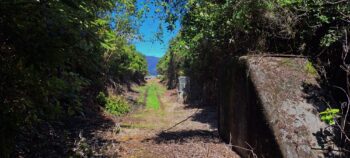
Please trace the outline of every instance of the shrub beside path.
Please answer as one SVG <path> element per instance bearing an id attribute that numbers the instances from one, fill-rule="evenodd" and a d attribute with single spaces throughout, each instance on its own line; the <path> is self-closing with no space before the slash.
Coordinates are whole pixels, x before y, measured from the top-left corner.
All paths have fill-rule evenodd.
<path id="1" fill-rule="evenodd" d="M 162 157 L 166 158 L 181 157 L 213 157 L 217 158 L 222 157 L 227 157 L 238 158 L 239 156 L 234 152 L 223 142 L 219 138 L 217 130 L 217 114 L 215 106 L 209 107 L 204 107 L 193 105 L 185 105 L 177 102 L 176 90 L 168 90 L 158 96 L 162 107 L 156 110 L 152 109 L 147 109 L 141 110 L 119 119 L 121 128 L 120 133 L 116 134 L 111 133 L 114 131 L 108 131 L 104 134 L 105 139 L 113 139 L 117 142 L 115 146 L 110 148 L 106 154 L 110 156 L 131 157 Z M 155 79 L 147 84 L 155 84 Z M 157 82 L 158 86 L 162 86 Z"/>
<path id="2" fill-rule="evenodd" d="M 118 117 L 106 116 L 113 120 L 114 124 L 102 130 L 94 131 L 90 131 L 91 137 L 85 140 L 92 150 L 90 155 L 106 157 L 131 157 L 154 158 L 194 157 L 239 158 L 239 156 L 226 144 L 219 138 L 217 127 L 217 112 L 215 106 L 185 105 L 177 102 L 177 97 L 176 90 L 165 90 L 164 86 L 160 84 L 157 80 L 151 80 L 146 84 L 156 84 L 159 102 L 161 107 L 157 109 L 149 108 L 140 108 L 123 117 Z M 143 96 L 140 100 L 148 100 L 144 98 L 145 89 L 143 93 L 131 92 L 128 97 L 133 98 Z M 77 148 L 80 148 L 78 143 Z"/>

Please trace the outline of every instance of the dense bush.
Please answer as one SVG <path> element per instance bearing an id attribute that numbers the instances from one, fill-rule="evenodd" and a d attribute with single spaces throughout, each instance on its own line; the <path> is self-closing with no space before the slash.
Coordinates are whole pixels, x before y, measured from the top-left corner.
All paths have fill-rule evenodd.
<path id="1" fill-rule="evenodd" d="M 349 44 L 350 18 L 350 2 L 345 0 L 336 1 L 328 0 L 216 0 L 207 0 L 203 1 L 193 0 L 178 0 L 168 4 L 165 13 L 170 17 L 175 15 L 180 17 L 182 27 L 177 37 L 172 40 L 167 53 L 160 61 L 158 68 L 159 72 L 168 78 L 169 87 L 172 87 L 177 75 L 181 73 L 191 76 L 196 81 L 201 81 L 199 87 L 203 93 L 210 93 L 205 98 L 212 100 L 216 93 L 215 90 L 216 82 L 220 81 L 219 77 L 220 69 L 233 57 L 250 53 L 289 54 L 303 55 L 310 58 L 323 74 L 324 80 L 331 84 L 335 84 L 348 89 L 350 84 L 345 81 L 348 61 Z"/>
<path id="2" fill-rule="evenodd" d="M 112 96 L 108 98 L 107 97 L 107 102 L 105 106 L 106 110 L 110 113 L 114 115 L 120 116 L 121 115 L 126 113 L 130 111 L 130 107 L 129 104 L 123 97 L 119 96 Z"/>
<path id="3" fill-rule="evenodd" d="M 348 102 L 346 95 L 350 93 L 349 41 L 350 37 L 350 0 L 344 0 L 176 0 L 168 4 L 165 12 L 168 17 L 176 16 L 180 18 L 182 27 L 177 37 L 172 40 L 167 52 L 158 65 L 158 71 L 167 78 L 169 87 L 173 88 L 177 78 L 182 73 L 190 77 L 193 81 L 190 86 L 195 90 L 191 93 L 199 92 L 196 99 L 214 105 L 217 98 L 219 84 L 222 80 L 220 73 L 232 59 L 238 56 L 249 54 L 276 54 L 301 55 L 309 58 L 313 63 L 307 66 L 316 67 L 322 78 L 320 82 L 325 92 L 332 90 L 337 101 L 331 104 L 337 108 L 343 108 L 342 113 L 345 117 L 349 107 L 341 102 Z M 349 133 L 349 128 L 342 124 L 342 129 Z M 343 137 L 341 142 L 348 142 Z M 340 143 L 343 148 L 346 143 Z M 333 89 L 335 85 L 339 89 Z M 315 72 L 314 68 L 309 70 Z M 171 25 L 175 22 L 170 21 Z"/>
<path id="4" fill-rule="evenodd" d="M 32 0 L 1 0 L 0 5 L 0 132 L 0 157 L 7 157 L 13 148 L 13 140 L 20 127 L 29 127 L 38 122 L 54 120 L 81 113 L 87 100 L 96 96 L 99 91 L 103 90 L 108 82 L 115 81 L 122 81 L 141 80 L 147 72 L 145 59 L 128 42 L 135 37 L 136 22 L 140 15 L 135 6 L 135 1 L 103 0 Z"/>
<path id="5" fill-rule="evenodd" d="M 96 100 L 99 105 L 104 106 L 107 104 L 107 98 L 105 94 L 106 93 L 101 92 L 100 91 L 96 97 Z"/>
<path id="6" fill-rule="evenodd" d="M 104 107 L 105 107 L 106 111 L 114 115 L 115 115 L 119 116 L 126 113 L 130 111 L 130 106 L 128 102 L 122 96 L 118 96 L 112 95 L 108 97 L 102 92 L 101 92 L 97 95 L 96 99 L 99 104 Z"/>

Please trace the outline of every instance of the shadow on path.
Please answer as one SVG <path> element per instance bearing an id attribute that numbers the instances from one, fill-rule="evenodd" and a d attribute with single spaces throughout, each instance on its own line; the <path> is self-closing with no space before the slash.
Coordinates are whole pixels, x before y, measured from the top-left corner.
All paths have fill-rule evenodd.
<path id="1" fill-rule="evenodd" d="M 22 129 L 21 133 L 17 139 L 16 148 L 12 156 L 13 157 L 63 157 L 76 156 L 81 157 L 76 153 L 79 151 L 74 151 L 74 148 L 82 148 L 81 150 L 91 150 L 92 145 L 96 149 L 103 146 L 103 144 L 110 143 L 103 139 L 98 137 L 94 136 L 94 132 L 106 130 L 110 128 L 115 125 L 112 120 L 104 116 L 99 112 L 93 112 L 83 117 L 82 116 L 76 117 L 68 117 L 64 120 L 59 122 L 43 122 L 38 124 L 34 129 L 30 130 L 26 129 Z M 87 151 L 88 156 L 93 156 Z"/>
<path id="2" fill-rule="evenodd" d="M 181 131 L 163 132 L 159 133 L 156 137 L 149 139 L 144 140 L 144 142 L 151 141 L 152 141 L 158 144 L 167 143 L 183 143 L 187 142 L 200 141 L 204 143 L 215 143 L 219 142 L 218 135 L 215 133 L 210 131 L 204 130 L 183 130 Z"/>
<path id="3" fill-rule="evenodd" d="M 191 119 L 198 122 L 207 124 L 211 127 L 209 128 L 217 129 L 218 125 L 218 114 L 217 107 L 215 106 L 206 106 L 192 104 L 186 105 L 185 109 L 192 109 L 196 108 L 199 110 L 191 116 Z"/>

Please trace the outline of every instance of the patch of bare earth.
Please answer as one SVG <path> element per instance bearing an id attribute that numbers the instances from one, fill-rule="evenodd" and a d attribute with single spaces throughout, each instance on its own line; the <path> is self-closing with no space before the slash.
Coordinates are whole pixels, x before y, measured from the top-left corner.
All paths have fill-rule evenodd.
<path id="1" fill-rule="evenodd" d="M 96 136 L 108 141 L 109 142 L 113 142 L 104 147 L 104 151 L 103 155 L 110 157 L 163 157 L 165 158 L 172 157 L 230 157 L 235 158 L 239 156 L 234 152 L 223 142 L 219 138 L 217 130 L 217 115 L 215 107 L 203 107 L 191 106 L 177 103 L 176 91 L 172 90 L 173 91 L 166 91 L 164 95 L 160 95 L 161 105 L 162 107 L 158 110 L 140 110 L 117 120 L 121 128 L 117 133 L 114 129 L 103 131 Z"/>

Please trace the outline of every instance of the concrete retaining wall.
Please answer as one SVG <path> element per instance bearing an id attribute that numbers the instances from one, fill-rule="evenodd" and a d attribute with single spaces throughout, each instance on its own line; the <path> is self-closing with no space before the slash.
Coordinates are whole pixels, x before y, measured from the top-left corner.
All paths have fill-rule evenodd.
<path id="1" fill-rule="evenodd" d="M 222 76 L 223 81 L 220 88 L 219 119 L 219 132 L 222 138 L 233 145 L 233 149 L 237 151 L 242 157 L 251 157 L 252 153 L 245 149 L 252 149 L 258 157 L 286 157 L 290 158 L 299 157 L 323 157 L 322 150 L 314 150 L 321 149 L 320 145 L 317 141 L 316 133 L 326 126 L 319 118 L 317 110 L 314 103 L 310 102 L 307 97 L 309 94 L 304 93 L 305 86 L 318 86 L 316 81 L 317 75 L 308 69 L 307 64 L 307 60 L 303 58 L 289 58 L 279 57 L 245 56 L 233 61 L 232 64 L 227 66 Z"/>

